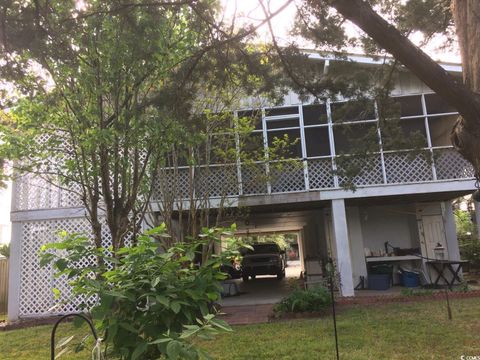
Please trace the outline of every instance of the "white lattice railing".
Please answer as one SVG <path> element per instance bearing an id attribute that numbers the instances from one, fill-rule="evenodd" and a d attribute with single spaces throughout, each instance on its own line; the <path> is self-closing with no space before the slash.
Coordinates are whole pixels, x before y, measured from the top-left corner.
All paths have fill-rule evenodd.
<path id="1" fill-rule="evenodd" d="M 161 171 L 156 181 L 152 199 L 157 200 L 162 199 L 162 193 L 176 199 L 189 199 L 192 195 L 196 198 L 215 198 L 229 196 L 288 193 L 336 188 L 340 188 L 346 184 L 347 180 L 340 172 L 335 173 L 333 169 L 334 163 L 331 157 L 320 157 L 303 160 L 268 163 L 258 163 L 243 165 L 236 164 L 177 168 L 176 172 L 169 168 Z M 474 178 L 474 173 L 470 164 L 451 148 L 438 148 L 421 152 L 401 151 L 387 152 L 370 156 L 366 166 L 364 160 L 353 157 L 349 161 L 356 163 L 364 168 L 351 180 L 355 186 L 401 184 Z M 81 206 L 81 201 L 75 193 L 59 188 L 37 177 L 28 175 L 17 179 L 13 208 L 17 211 L 39 209 L 61 208 Z"/>

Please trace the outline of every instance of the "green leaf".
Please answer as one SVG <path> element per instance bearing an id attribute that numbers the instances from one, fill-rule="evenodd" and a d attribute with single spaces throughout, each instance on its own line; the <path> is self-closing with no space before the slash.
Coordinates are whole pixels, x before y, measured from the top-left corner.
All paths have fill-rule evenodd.
<path id="1" fill-rule="evenodd" d="M 228 323 L 223 320 L 216 318 L 212 319 L 209 323 L 227 332 L 232 332 L 233 330 Z"/>
<path id="2" fill-rule="evenodd" d="M 180 342 L 175 340 L 171 340 L 173 341 L 169 342 L 166 349 L 167 355 L 169 359 L 174 360 L 178 359 L 180 353 L 182 349 L 182 346 Z"/>
<path id="3" fill-rule="evenodd" d="M 119 323 L 120 327 L 124 328 L 125 329 L 130 332 L 135 333 L 135 334 L 138 333 L 138 330 L 129 323 L 124 321 Z"/>
<path id="4" fill-rule="evenodd" d="M 170 305 L 170 307 L 175 314 L 178 314 L 180 312 L 181 308 L 181 306 L 179 302 L 175 301 L 173 301 Z"/>
<path id="5" fill-rule="evenodd" d="M 108 295 L 115 297 L 120 298 L 128 299 L 129 298 L 122 293 L 118 291 L 106 291 L 105 294 Z"/>
<path id="6" fill-rule="evenodd" d="M 155 296 L 156 301 L 161 304 L 165 306 L 165 307 L 169 307 L 170 303 L 169 299 L 167 297 L 160 295 L 156 295 L 158 296 Z"/>
<path id="7" fill-rule="evenodd" d="M 56 299 L 56 300 L 60 298 L 61 297 L 61 293 L 59 289 L 57 288 L 52 288 L 52 291 L 54 295 L 54 299 Z"/>
<path id="8" fill-rule="evenodd" d="M 143 342 L 136 347 L 132 354 L 131 360 L 135 360 L 139 358 L 147 349 L 149 343 Z"/>
<path id="9" fill-rule="evenodd" d="M 211 300 L 216 301 L 214 300 L 218 300 L 218 293 L 213 292 L 209 292 L 208 294 L 207 292 L 207 297 Z"/>
<path id="10" fill-rule="evenodd" d="M 173 340 L 174 339 L 168 338 L 160 338 L 158 339 L 153 341 L 148 344 L 150 344 L 155 345 L 153 344 L 157 344 L 169 342 Z"/>

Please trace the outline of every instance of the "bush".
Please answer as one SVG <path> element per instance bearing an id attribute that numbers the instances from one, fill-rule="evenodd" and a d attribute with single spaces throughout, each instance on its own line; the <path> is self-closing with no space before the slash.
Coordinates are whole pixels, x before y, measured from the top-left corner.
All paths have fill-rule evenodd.
<path id="1" fill-rule="evenodd" d="M 84 298 L 79 307 L 90 314 L 98 330 L 105 332 L 105 341 L 112 357 L 123 359 L 157 359 L 163 356 L 169 359 L 199 359 L 205 355 L 189 341 L 192 336 L 208 337 L 220 331 L 230 331 L 229 326 L 224 322 L 215 318 L 211 311 L 211 303 L 219 299 L 221 288 L 219 282 L 227 277 L 220 271 L 220 266 L 231 253 L 225 252 L 220 256 L 212 255 L 201 265 L 195 263 L 197 249 L 220 241 L 220 236 L 225 233 L 220 229 L 205 229 L 197 241 L 177 244 L 164 252 L 160 251 L 160 245 L 153 237 L 165 236 L 165 226 L 149 231 L 138 237 L 136 246 L 122 248 L 115 252 L 112 248 L 95 248 L 87 237 L 77 234 L 63 234 L 63 241 L 43 247 L 42 264 L 52 263 L 56 271 L 56 276 L 66 276 L 70 281 L 73 295 L 72 302 Z M 91 266 L 78 268 L 78 259 L 92 258 Z M 60 297 L 59 291 L 54 289 L 54 293 Z"/>
<path id="2" fill-rule="evenodd" d="M 281 302 L 275 305 L 274 310 L 277 313 L 284 313 L 309 312 L 322 311 L 331 305 L 331 295 L 328 289 L 319 286 L 305 290 L 301 289 L 296 289 L 289 295 L 281 300 Z"/>
<path id="3" fill-rule="evenodd" d="M 467 238 L 459 237 L 459 246 L 460 250 L 461 258 L 469 261 L 472 268 L 480 269 L 480 240 L 472 238 L 471 237 Z"/>

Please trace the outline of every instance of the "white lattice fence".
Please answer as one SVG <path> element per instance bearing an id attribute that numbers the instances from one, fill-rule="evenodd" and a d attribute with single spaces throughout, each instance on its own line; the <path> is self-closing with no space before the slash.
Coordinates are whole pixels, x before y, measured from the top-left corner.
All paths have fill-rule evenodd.
<path id="1" fill-rule="evenodd" d="M 309 183 L 310 189 L 318 189 L 329 188 L 334 187 L 334 183 L 332 169 L 332 162 L 330 158 L 323 159 L 308 159 L 308 171 Z"/>
<path id="2" fill-rule="evenodd" d="M 461 156 L 458 152 L 453 149 L 440 149 L 434 151 L 434 159 L 436 171 L 437 179 L 441 180 L 454 179 L 474 178 L 474 170 L 471 164 Z"/>
<path id="3" fill-rule="evenodd" d="M 180 199 L 185 199 L 189 197 L 190 190 L 192 186 L 190 173 L 191 169 L 186 167 L 184 168 L 160 170 L 157 177 L 154 179 L 152 200 L 166 200 L 171 198 L 179 200 Z M 166 196 L 162 195 L 166 193 Z"/>
<path id="4" fill-rule="evenodd" d="M 287 162 L 283 162 L 271 163 L 270 169 L 271 179 L 271 185 L 272 193 L 284 193 L 301 191 L 305 191 L 305 181 L 303 167 L 303 163 L 299 161 L 291 161 Z"/>
<path id="5" fill-rule="evenodd" d="M 71 293 L 70 287 L 64 277 L 54 278 L 52 266 L 40 267 L 38 252 L 41 246 L 53 242 L 58 241 L 58 232 L 63 230 L 72 233 L 90 233 L 90 226 L 86 218 L 71 218 L 69 219 L 23 222 L 22 226 L 22 238 L 21 261 L 22 265 L 20 279 L 20 291 L 19 314 L 21 317 L 38 316 L 56 313 L 58 314 L 77 311 L 77 305 L 85 299 L 79 298 L 65 304 L 61 304 L 70 297 Z M 105 226 L 103 226 L 103 238 L 106 244 L 111 243 L 111 239 Z M 81 261 L 79 266 L 85 266 L 92 263 L 96 259 L 92 258 L 86 258 Z M 55 300 L 52 290 L 54 288 L 60 289 L 61 297 Z M 48 311 L 55 305 L 55 309 L 51 312 Z"/>
<path id="6" fill-rule="evenodd" d="M 427 158 L 428 155 L 421 153 L 416 153 L 402 152 L 400 153 L 386 153 L 384 154 L 387 183 L 411 183 L 429 181 L 433 181 L 433 176 L 431 163 Z"/>
<path id="7" fill-rule="evenodd" d="M 255 164 L 242 165 L 241 168 L 242 174 L 242 189 L 244 195 L 265 194 L 267 193 L 267 179 L 265 165 L 262 163 L 253 163 Z"/>
<path id="8" fill-rule="evenodd" d="M 24 210 L 47 209 L 55 208 L 78 207 L 82 206 L 80 198 L 77 193 L 80 193 L 80 186 L 77 184 L 70 184 L 69 187 L 71 191 L 61 188 L 42 178 L 31 174 L 25 174 L 15 179 L 16 190 L 14 194 L 14 210 Z"/>
<path id="9" fill-rule="evenodd" d="M 224 196 L 237 195 L 239 190 L 236 165 L 224 165 L 220 166 L 199 167 L 195 169 L 195 194 L 196 198 L 220 197 Z"/>
<path id="10" fill-rule="evenodd" d="M 350 166 L 356 167 L 360 169 L 357 175 L 352 178 L 354 179 L 348 179 L 344 176 L 339 176 L 339 185 L 344 186 L 346 182 L 352 182 L 356 186 L 383 184 L 383 180 L 382 167 L 380 155 L 371 155 L 366 159 L 361 159 L 353 157 L 347 158 L 348 164 Z"/>

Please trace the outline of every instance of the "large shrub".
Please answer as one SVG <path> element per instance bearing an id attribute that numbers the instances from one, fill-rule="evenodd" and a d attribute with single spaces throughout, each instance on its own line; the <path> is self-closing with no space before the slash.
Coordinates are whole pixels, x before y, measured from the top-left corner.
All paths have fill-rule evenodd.
<path id="1" fill-rule="evenodd" d="M 466 238 L 468 237 L 459 238 L 459 246 L 460 250 L 461 258 L 470 262 L 470 266 L 476 269 L 480 269 L 480 240 L 472 237 Z"/>
<path id="2" fill-rule="evenodd" d="M 95 248 L 87 237 L 77 234 L 63 234 L 63 241 L 43 247 L 42 264 L 52 263 L 56 271 L 56 276 L 67 276 L 70 282 L 74 299 L 87 299 L 80 302 L 80 308 L 90 313 L 99 331 L 105 333 L 105 341 L 110 351 L 110 356 L 122 359 L 157 359 L 163 356 L 169 359 L 195 359 L 202 358 L 204 354 L 189 342 L 189 338 L 195 335 L 207 337 L 219 331 L 230 331 L 226 323 L 215 318 L 210 305 L 220 297 L 220 282 L 227 276 L 220 271 L 220 266 L 233 252 L 227 251 L 218 256 L 213 254 L 201 265 L 196 263 L 198 249 L 204 246 L 210 247 L 219 240 L 223 231 L 219 229 L 205 229 L 197 241 L 177 244 L 166 251 L 160 251 L 160 245 L 153 237 L 165 236 L 165 226 L 148 231 L 138 237 L 136 246 L 122 248 L 115 252 L 111 248 Z M 92 258 L 91 266 L 81 268 L 77 266 L 79 259 Z"/>
<path id="3" fill-rule="evenodd" d="M 297 289 L 281 300 L 281 302 L 275 305 L 274 310 L 277 313 L 306 312 L 322 311 L 331 305 L 331 296 L 329 290 L 323 287 L 319 286 L 305 290 L 301 289 Z"/>

